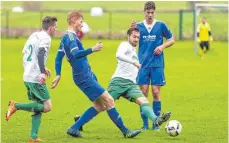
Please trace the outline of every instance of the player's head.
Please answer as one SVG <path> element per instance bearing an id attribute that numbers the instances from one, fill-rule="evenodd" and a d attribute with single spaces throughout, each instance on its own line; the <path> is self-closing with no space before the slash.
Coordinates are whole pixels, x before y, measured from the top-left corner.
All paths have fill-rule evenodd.
<path id="1" fill-rule="evenodd" d="M 202 23 L 205 24 L 207 20 L 207 18 L 206 17 L 202 17 Z"/>
<path id="2" fill-rule="evenodd" d="M 47 16 L 43 18 L 42 23 L 42 29 L 47 32 L 50 36 L 54 36 L 54 33 L 55 35 L 57 28 L 56 30 L 57 26 L 57 18 L 54 16 Z"/>
<path id="3" fill-rule="evenodd" d="M 134 47 L 136 47 L 139 41 L 140 36 L 140 32 L 139 32 L 138 28 L 130 28 L 129 30 L 128 28 L 127 34 L 129 43 Z"/>
<path id="4" fill-rule="evenodd" d="M 152 22 L 154 18 L 156 7 L 154 2 L 153 1 L 149 1 L 145 3 L 144 7 L 144 11 L 145 19 L 147 22 L 148 23 L 152 23 Z"/>
<path id="5" fill-rule="evenodd" d="M 80 12 L 76 11 L 73 11 L 69 13 L 67 19 L 67 20 L 69 27 L 71 27 L 75 32 L 80 31 L 81 31 L 81 30 L 83 26 L 83 16 Z"/>

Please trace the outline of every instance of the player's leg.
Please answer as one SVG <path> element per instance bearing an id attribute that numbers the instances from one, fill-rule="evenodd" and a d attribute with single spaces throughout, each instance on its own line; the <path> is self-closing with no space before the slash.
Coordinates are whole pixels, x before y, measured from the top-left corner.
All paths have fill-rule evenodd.
<path id="1" fill-rule="evenodd" d="M 42 112 L 34 112 L 34 114 L 32 116 L 32 124 L 30 136 L 29 141 L 31 142 L 40 141 L 40 139 L 37 135 L 40 127 L 41 122 Z"/>
<path id="2" fill-rule="evenodd" d="M 127 92 L 123 97 L 129 100 L 130 101 L 135 103 L 139 105 L 141 109 L 142 114 L 154 122 L 155 121 L 157 117 L 154 113 L 153 109 L 151 108 L 148 100 L 143 94 L 139 88 L 132 82 L 133 83 L 128 83 L 129 88 L 128 88 Z"/>
<path id="3" fill-rule="evenodd" d="M 121 95 L 122 95 L 127 91 L 129 87 L 129 83 L 125 82 L 125 79 L 120 78 L 116 77 L 118 78 L 113 78 L 109 84 L 108 88 L 108 92 L 112 97 L 115 100 L 119 99 Z M 101 103 L 103 106 L 105 106 L 105 105 Z M 100 103 L 96 103 L 96 104 L 100 104 Z M 103 102 L 101 101 L 100 101 L 98 102 Z M 76 119 L 79 120 L 79 119 L 80 118 Z"/>
<path id="4" fill-rule="evenodd" d="M 36 101 L 44 101 L 50 99 L 49 93 L 47 89 L 46 85 L 41 85 L 37 83 L 31 83 L 25 82 L 25 85 L 27 89 L 28 98 L 31 100 Z M 9 108 L 6 116 L 6 120 L 9 120 L 13 113 L 18 110 L 22 110 L 30 112 L 43 112 L 45 108 L 44 104 L 36 102 L 24 103 L 17 103 L 13 101 L 10 101 Z"/>
<path id="5" fill-rule="evenodd" d="M 141 131 L 142 130 L 129 130 L 124 124 L 120 115 L 116 109 L 113 98 L 111 96 L 108 92 L 104 92 L 101 96 L 99 100 L 106 106 L 106 108 L 108 115 L 110 118 L 114 123 L 121 131 L 123 133 L 124 137 L 129 138 L 133 138 L 138 135 Z"/>
<path id="6" fill-rule="evenodd" d="M 28 97 L 31 101 L 32 100 L 36 102 L 26 103 L 22 104 L 18 103 L 15 104 L 15 108 L 18 110 L 22 110 L 32 112 L 34 112 L 34 115 L 32 115 L 32 123 L 31 132 L 29 140 L 31 142 L 39 142 L 40 140 L 37 135 L 40 127 L 41 121 L 42 112 L 48 112 L 51 110 L 52 106 L 49 93 L 47 88 L 45 84 L 42 85 L 38 83 L 31 83 L 25 82 L 25 87 L 26 85 L 28 93 Z"/>
<path id="7" fill-rule="evenodd" d="M 205 43 L 206 49 L 205 53 L 209 51 L 210 47 L 210 45 L 209 41 L 206 41 Z"/>
<path id="8" fill-rule="evenodd" d="M 200 47 L 199 54 L 201 58 L 204 58 L 204 42 L 202 40 L 200 43 Z"/>
<path id="9" fill-rule="evenodd" d="M 88 108 L 74 124 L 67 130 L 67 134 L 68 134 L 74 137 L 82 137 L 82 135 L 80 133 L 80 129 L 83 125 L 87 123 L 92 119 L 100 112 L 105 110 L 105 108 L 103 104 L 99 101 L 100 96 L 105 92 L 105 89 L 100 86 L 94 76 L 95 76 L 94 74 L 93 77 L 92 77 L 88 77 L 93 79 L 91 80 L 87 80 L 86 82 L 82 84 L 78 84 L 75 82 L 76 84 L 85 94 L 94 104 L 92 107 Z"/>
<path id="10" fill-rule="evenodd" d="M 41 122 L 42 112 L 34 112 L 34 114 L 32 116 L 32 125 L 31 132 L 29 140 L 30 142 L 39 141 L 40 141 L 40 137 L 39 139 L 37 135 L 40 127 Z M 44 109 L 43 113 L 47 113 L 47 112 L 51 111 L 52 107 L 51 99 L 45 101 L 44 102 L 42 101 L 37 101 L 40 102 L 44 105 Z M 45 94 L 44 96 L 46 96 Z"/>
<path id="11" fill-rule="evenodd" d="M 160 90 L 162 85 L 163 87 L 166 83 L 164 75 L 164 68 L 152 68 L 151 71 L 152 90 L 153 100 L 152 106 L 155 114 L 157 116 L 159 116 L 161 112 L 161 103 Z M 157 130 L 157 128 L 153 128 L 156 130 Z"/>
<path id="12" fill-rule="evenodd" d="M 140 97 L 138 98 L 137 98 L 136 102 L 140 107 L 143 114 L 152 121 L 154 122 L 155 121 L 157 117 L 154 112 L 149 103 L 148 99 L 145 97 Z"/>
<path id="13" fill-rule="evenodd" d="M 150 82 L 150 78 L 149 73 L 150 75 L 150 70 L 149 68 L 145 69 L 143 68 L 139 70 L 137 80 L 137 84 L 139 85 L 142 92 L 147 99 L 148 96 L 149 86 Z M 140 113 L 143 123 L 142 129 L 144 129 L 145 130 L 149 128 L 148 125 L 148 119 L 146 115 L 145 116 L 141 109 L 140 107 Z"/>
<path id="14" fill-rule="evenodd" d="M 37 83 L 30 88 L 33 94 L 32 95 L 34 96 L 29 99 L 36 100 L 38 105 L 43 105 L 43 111 L 34 111 L 34 114 L 32 116 L 32 123 L 31 132 L 29 140 L 31 142 L 39 142 L 40 140 L 41 139 L 37 136 L 41 124 L 42 112 L 45 113 L 50 112 L 52 108 L 52 105 L 49 93 L 47 88 L 45 84 L 42 85 Z"/>
<path id="15" fill-rule="evenodd" d="M 148 98 L 143 97 L 139 97 L 136 101 L 137 104 L 140 105 L 141 109 L 142 107 L 142 110 L 147 117 L 152 121 L 153 121 L 153 124 L 154 128 L 159 128 L 160 125 L 162 125 L 162 123 L 166 122 L 170 117 L 171 116 L 171 112 L 166 112 L 164 113 L 160 116 L 156 116 L 152 108 L 150 107 L 149 102 L 147 99 Z"/>

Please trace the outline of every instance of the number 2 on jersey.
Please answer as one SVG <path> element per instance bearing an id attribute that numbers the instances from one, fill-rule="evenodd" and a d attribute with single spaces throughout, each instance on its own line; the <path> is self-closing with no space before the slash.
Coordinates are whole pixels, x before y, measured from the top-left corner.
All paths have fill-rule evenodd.
<path id="1" fill-rule="evenodd" d="M 32 56 L 33 49 L 32 45 L 29 45 L 30 54 L 29 55 L 27 58 L 27 61 L 32 61 L 31 55 Z"/>

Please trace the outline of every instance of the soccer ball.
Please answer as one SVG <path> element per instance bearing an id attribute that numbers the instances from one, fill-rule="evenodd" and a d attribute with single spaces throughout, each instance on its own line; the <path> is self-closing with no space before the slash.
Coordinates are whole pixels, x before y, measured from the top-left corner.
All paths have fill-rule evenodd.
<path id="1" fill-rule="evenodd" d="M 182 126 L 180 122 L 176 120 L 173 120 L 169 121 L 165 127 L 165 130 L 167 134 L 173 137 L 178 136 L 180 133 L 182 129 Z"/>

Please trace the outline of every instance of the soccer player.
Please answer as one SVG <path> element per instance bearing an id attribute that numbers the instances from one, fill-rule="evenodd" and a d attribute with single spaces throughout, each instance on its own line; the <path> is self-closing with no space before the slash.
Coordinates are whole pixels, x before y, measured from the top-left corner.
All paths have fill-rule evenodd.
<path id="1" fill-rule="evenodd" d="M 35 102 L 27 103 L 18 103 L 14 101 L 10 101 L 8 106 L 8 110 L 6 114 L 6 120 L 8 121 L 13 114 L 18 110 L 22 110 L 35 113 L 32 116 L 32 127 L 29 142 L 39 142 L 40 140 L 37 135 L 41 122 L 42 113 L 45 113 L 50 111 L 52 107 L 50 95 L 45 83 L 46 82 L 46 78 L 51 76 L 49 69 L 45 67 L 45 63 L 46 63 L 51 44 L 51 37 L 55 35 L 57 23 L 57 17 L 46 16 L 42 21 L 42 31 L 32 33 L 28 39 L 26 43 L 22 52 L 24 55 L 23 57 L 24 75 L 23 74 L 24 83 L 27 89 L 28 99 Z"/>
<path id="2" fill-rule="evenodd" d="M 137 83 L 140 87 L 141 90 L 146 97 L 148 97 L 149 85 L 152 84 L 153 105 L 152 105 L 155 115 L 159 117 L 161 110 L 161 101 L 160 92 L 161 86 L 164 86 L 166 82 L 164 75 L 164 57 L 163 50 L 168 47 L 174 44 L 174 39 L 170 31 L 165 23 L 161 21 L 156 20 L 154 16 L 155 16 L 155 12 L 156 8 L 155 3 L 151 1 L 147 1 L 144 6 L 144 10 L 145 20 L 136 24 L 133 20 L 130 26 L 139 28 L 140 33 L 139 48 L 138 55 L 141 66 L 139 70 L 137 79 Z M 141 108 L 141 116 L 143 121 L 143 125 L 142 129 L 149 129 L 148 124 L 148 119 L 142 111 Z M 157 126 L 153 126 L 154 131 L 159 129 Z M 163 36 L 168 40 L 164 43 L 163 42 Z"/>
<path id="3" fill-rule="evenodd" d="M 143 113 L 152 121 L 153 121 L 154 126 L 160 126 L 162 123 L 167 121 L 170 117 L 171 113 L 170 112 L 164 113 L 161 117 L 157 117 L 154 113 L 153 109 L 150 107 L 149 102 L 145 96 L 143 94 L 136 84 L 136 78 L 138 73 L 138 69 L 142 67 L 139 63 L 138 58 L 136 51 L 136 47 L 138 43 L 140 34 L 138 29 L 136 28 L 130 28 L 127 32 L 128 41 L 122 42 L 118 48 L 116 55 L 118 63 L 116 70 L 109 85 L 108 90 L 109 94 L 116 100 L 120 98 L 121 96 L 132 102 L 134 102 L 139 105 L 142 110 Z"/>
<path id="4" fill-rule="evenodd" d="M 86 110 L 76 123 L 67 130 L 67 134 L 68 134 L 74 137 L 82 137 L 82 136 L 79 130 L 81 126 L 82 126 L 88 122 L 100 112 L 106 110 L 110 118 L 121 131 L 126 138 L 132 138 L 138 135 L 142 130 L 130 130 L 126 128 L 120 116 L 115 107 L 114 101 L 108 92 L 105 91 L 103 87 L 99 84 L 95 75 L 91 70 L 91 68 L 87 59 L 87 55 L 97 52 L 101 50 L 103 46 L 101 42 L 98 43 L 93 47 L 85 50 L 81 42 L 77 37 L 76 32 L 81 30 L 83 21 L 83 17 L 78 11 L 74 11 L 68 14 L 67 21 L 69 26 L 67 31 L 63 37 L 60 44 L 56 58 L 55 69 L 56 67 L 56 77 L 50 87 L 55 88 L 60 80 L 62 60 L 65 55 L 72 68 L 73 79 L 75 83 L 93 103 L 93 106 Z"/>
<path id="5" fill-rule="evenodd" d="M 200 45 L 200 53 L 199 51 L 201 58 L 204 58 L 204 53 L 206 53 L 209 49 L 210 45 L 209 41 L 213 41 L 213 37 L 212 37 L 210 25 L 207 21 L 206 17 L 203 17 L 201 23 L 198 25 L 197 34 L 198 39 L 197 40 Z"/>

